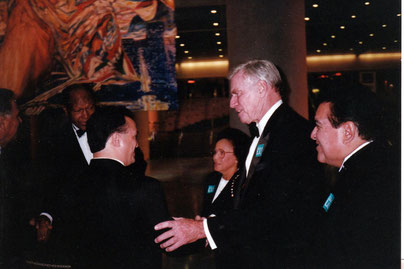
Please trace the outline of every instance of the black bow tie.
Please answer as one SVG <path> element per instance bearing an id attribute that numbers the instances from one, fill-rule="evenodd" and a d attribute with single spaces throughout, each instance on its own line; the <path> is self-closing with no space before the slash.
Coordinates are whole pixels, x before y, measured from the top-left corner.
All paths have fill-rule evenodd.
<path id="1" fill-rule="evenodd" d="M 259 137 L 259 131 L 255 123 L 254 122 L 248 125 L 250 133 L 251 136 L 254 137 Z"/>
<path id="2" fill-rule="evenodd" d="M 77 130 L 76 131 L 76 132 L 79 138 L 83 135 L 84 135 L 86 131 L 79 129 Z"/>

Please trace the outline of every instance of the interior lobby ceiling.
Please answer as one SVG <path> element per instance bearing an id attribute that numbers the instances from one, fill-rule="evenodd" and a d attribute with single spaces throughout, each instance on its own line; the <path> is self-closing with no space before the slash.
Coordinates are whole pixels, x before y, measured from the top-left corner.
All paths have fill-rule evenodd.
<path id="1" fill-rule="evenodd" d="M 357 0 L 341 0 L 337 1 L 321 0 L 305 0 L 305 16 L 307 51 L 307 55 L 360 54 L 367 53 L 401 52 L 401 0 L 371 0 L 367 1 Z M 226 13 L 225 0 L 204 0 L 188 1 L 176 0 L 176 6 L 175 17 L 178 30 L 178 35 L 176 40 L 177 54 L 177 62 L 210 59 L 227 59 Z"/>

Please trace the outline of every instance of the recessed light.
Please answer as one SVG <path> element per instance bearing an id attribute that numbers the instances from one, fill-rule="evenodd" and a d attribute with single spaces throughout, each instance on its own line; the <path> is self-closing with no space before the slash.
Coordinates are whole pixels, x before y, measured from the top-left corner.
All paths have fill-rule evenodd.
<path id="1" fill-rule="evenodd" d="M 351 18 L 354 19 L 356 18 L 356 15 L 351 15 Z"/>
<path id="2" fill-rule="evenodd" d="M 368 35 L 371 37 L 373 37 L 375 35 L 372 33 Z"/>
<path id="3" fill-rule="evenodd" d="M 315 8 L 316 8 L 320 5 L 316 4 L 311 5 Z"/>
<path id="4" fill-rule="evenodd" d="M 215 43 L 217 43 L 219 45 L 223 43 L 219 41 Z"/>
<path id="5" fill-rule="evenodd" d="M 219 26 L 219 23 L 215 22 L 214 21 L 213 26 Z"/>
<path id="6" fill-rule="evenodd" d="M 345 26 L 340 26 L 340 29 L 345 29 Z"/>
<path id="7" fill-rule="evenodd" d="M 192 59 L 191 55 L 190 57 L 189 55 L 188 59 Z"/>
<path id="8" fill-rule="evenodd" d="M 223 55 L 219 55 L 220 59 L 221 58 L 225 57 Z"/>
<path id="9" fill-rule="evenodd" d="M 394 40 L 394 43 L 398 43 L 398 40 Z"/>
<path id="10" fill-rule="evenodd" d="M 220 33 L 215 33 L 215 36 L 220 36 Z"/>
<path id="11" fill-rule="evenodd" d="M 322 51 L 318 49 L 318 50 L 315 51 L 318 53 L 320 53 Z"/>
<path id="12" fill-rule="evenodd" d="M 388 26 L 385 24 L 383 24 L 382 27 L 385 28 Z"/>
<path id="13" fill-rule="evenodd" d="M 368 6 L 369 4 L 370 6 L 370 2 L 365 2 L 364 5 Z"/>
<path id="14" fill-rule="evenodd" d="M 323 43 L 323 46 L 327 46 L 327 43 Z"/>
<path id="15" fill-rule="evenodd" d="M 363 41 L 361 41 L 357 42 L 361 45 L 363 44 Z"/>
<path id="16" fill-rule="evenodd" d="M 188 54 L 190 52 L 188 51 L 184 51 L 185 54 Z"/>
<path id="17" fill-rule="evenodd" d="M 400 17 L 401 15 L 401 13 L 399 13 L 396 15 Z"/>
<path id="18" fill-rule="evenodd" d="M 382 47 L 383 51 L 384 50 L 388 49 L 386 47 Z"/>
<path id="19" fill-rule="evenodd" d="M 337 37 L 335 35 L 331 35 L 331 38 L 335 39 Z"/>
<path id="20" fill-rule="evenodd" d="M 177 34 L 175 38 L 178 39 L 181 37 L 178 35 Z"/>
<path id="21" fill-rule="evenodd" d="M 183 43 L 182 43 L 178 46 L 183 47 L 186 45 Z"/>
<path id="22" fill-rule="evenodd" d="M 217 10 L 212 10 L 210 11 L 212 14 L 216 14 L 217 12 Z"/>
<path id="23" fill-rule="evenodd" d="M 310 18 L 309 17 L 305 17 L 304 20 L 306 21 L 310 21 Z"/>
<path id="24" fill-rule="evenodd" d="M 355 49 L 351 48 L 348 50 L 352 51 Z"/>
<path id="25" fill-rule="evenodd" d="M 321 90 L 317 88 L 313 88 L 312 91 L 312 93 L 319 93 L 320 91 Z"/>
<path id="26" fill-rule="evenodd" d="M 223 49 L 219 48 L 218 51 L 223 51 Z"/>

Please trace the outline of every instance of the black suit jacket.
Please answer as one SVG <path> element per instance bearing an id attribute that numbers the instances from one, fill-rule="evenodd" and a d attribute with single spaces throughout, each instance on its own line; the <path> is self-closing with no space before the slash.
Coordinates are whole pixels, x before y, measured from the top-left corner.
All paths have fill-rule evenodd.
<path id="1" fill-rule="evenodd" d="M 323 210 L 323 222 L 317 236 L 315 244 L 315 263 L 313 268 L 400 268 L 400 174 L 399 155 L 394 153 L 386 146 L 381 145 L 377 141 L 369 144 L 350 157 L 344 165 L 344 169 L 338 174 L 336 184 L 331 192 L 335 197 L 327 212 Z M 328 193 L 323 197 L 322 206 L 330 193 Z"/>
<path id="2" fill-rule="evenodd" d="M 240 181 L 239 192 L 235 210 L 223 215 L 208 219 L 208 226 L 211 234 L 218 248 L 236 247 L 239 251 L 230 257 L 237 262 L 239 268 L 300 268 L 305 266 L 305 250 L 308 246 L 314 232 L 317 217 L 315 208 L 320 187 L 323 181 L 322 170 L 316 160 L 316 154 L 314 142 L 310 140 L 311 125 L 284 103 L 274 113 L 266 125 L 258 145 L 262 144 L 267 141 L 261 157 L 257 157 L 250 168 L 250 178 L 243 177 Z"/>
<path id="3" fill-rule="evenodd" d="M 145 177 L 134 178 L 128 169 L 116 161 L 107 159 L 96 159 L 91 161 L 89 168 L 78 177 L 74 186 L 64 196 L 65 212 L 71 212 L 63 218 L 63 223 L 67 224 L 70 232 L 69 237 L 74 250 L 74 268 L 161 268 L 161 252 L 159 246 L 154 243 L 154 238 L 158 236 L 154 230 L 154 224 L 170 219 L 162 190 L 158 181 L 154 179 Z"/>
<path id="4" fill-rule="evenodd" d="M 40 194 L 37 209 L 39 211 L 45 211 L 53 215 L 57 215 L 59 209 L 54 205 L 58 198 L 64 191 L 64 186 L 69 183 L 87 168 L 88 164 L 82 151 L 79 143 L 76 137 L 75 132 L 72 127 L 72 123 L 69 121 L 64 124 L 59 130 L 53 130 L 52 135 L 43 137 L 40 139 L 38 151 L 38 159 L 34 176 L 37 177 L 36 181 L 40 187 Z"/>
<path id="5" fill-rule="evenodd" d="M 240 175 L 240 171 L 237 171 L 229 181 L 214 202 L 212 203 L 215 193 L 219 185 L 222 175 L 217 172 L 213 172 L 208 175 L 205 181 L 204 193 L 203 208 L 201 216 L 205 217 L 209 217 L 211 214 L 220 215 L 224 214 L 228 211 L 233 209 L 235 189 L 237 181 Z M 233 186 L 233 195 L 232 197 L 231 188 Z"/>

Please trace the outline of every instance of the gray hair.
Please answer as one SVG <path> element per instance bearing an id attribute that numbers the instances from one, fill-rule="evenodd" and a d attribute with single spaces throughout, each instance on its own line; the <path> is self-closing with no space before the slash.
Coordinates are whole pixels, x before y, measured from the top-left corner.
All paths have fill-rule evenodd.
<path id="1" fill-rule="evenodd" d="M 282 83 L 282 79 L 279 71 L 277 67 L 271 62 L 267 60 L 251 60 L 247 62 L 237 66 L 232 70 L 228 76 L 229 80 L 233 78 L 238 72 L 242 72 L 243 75 L 249 77 L 247 78 L 252 78 L 265 81 L 267 84 L 275 88 L 278 93 L 281 88 Z"/>

